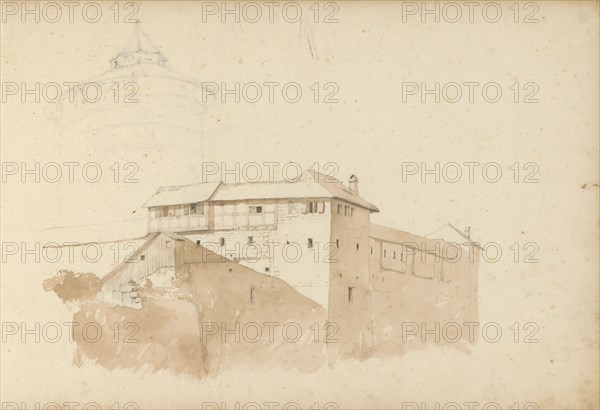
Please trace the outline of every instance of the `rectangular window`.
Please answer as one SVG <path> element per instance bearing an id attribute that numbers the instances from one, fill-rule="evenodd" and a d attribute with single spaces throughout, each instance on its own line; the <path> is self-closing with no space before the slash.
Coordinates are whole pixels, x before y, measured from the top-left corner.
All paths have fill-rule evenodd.
<path id="1" fill-rule="evenodd" d="M 308 248 L 313 248 L 313 240 L 312 238 L 308 238 L 308 245 L 307 243 Z"/>
<path id="2" fill-rule="evenodd" d="M 140 258 L 141 261 L 144 261 L 145 259 L 145 255 L 141 255 Z"/>
<path id="3" fill-rule="evenodd" d="M 190 206 L 188 205 L 184 205 L 183 208 L 183 214 L 185 215 L 189 215 L 190 211 Z"/>
<path id="4" fill-rule="evenodd" d="M 352 218 L 354 209 L 352 206 L 350 209 L 350 215 Z"/>
<path id="5" fill-rule="evenodd" d="M 200 246 L 201 245 L 201 241 L 200 240 L 196 240 L 196 246 Z"/>
<path id="6" fill-rule="evenodd" d="M 383 252 L 384 258 L 387 257 L 387 252 L 385 249 Z"/>
<path id="7" fill-rule="evenodd" d="M 253 304 L 254 302 L 254 290 L 255 289 L 251 288 L 249 290 L 250 303 Z"/>
<path id="8" fill-rule="evenodd" d="M 344 209 L 344 215 L 346 216 L 350 216 L 350 208 L 349 206 L 345 206 Z"/>
<path id="9" fill-rule="evenodd" d="M 353 301 L 353 293 L 354 287 L 348 287 L 348 303 L 352 303 Z"/>
<path id="10" fill-rule="evenodd" d="M 253 244 L 254 240 L 253 242 L 253 236 L 248 236 L 248 244 Z"/>
<path id="11" fill-rule="evenodd" d="M 324 213 L 325 206 L 323 201 L 310 201 L 306 203 L 306 213 Z"/>
<path id="12" fill-rule="evenodd" d="M 167 217 L 169 214 L 169 208 L 168 206 L 164 206 L 162 207 L 161 208 L 161 217 Z"/>
<path id="13" fill-rule="evenodd" d="M 343 206 L 342 204 L 338 204 L 337 207 L 337 213 L 340 215 L 344 214 L 343 213 Z"/>
<path id="14" fill-rule="evenodd" d="M 172 206 L 170 207 L 168 207 L 168 216 L 171 217 L 176 216 L 176 207 Z"/>
<path id="15" fill-rule="evenodd" d="M 225 246 L 225 238 L 221 237 L 220 240 L 220 245 L 221 247 Z"/>
<path id="16" fill-rule="evenodd" d="M 195 204 L 190 204 L 189 207 L 189 213 L 192 214 L 196 214 L 197 210 L 197 204 L 193 203 Z"/>
<path id="17" fill-rule="evenodd" d="M 263 207 L 261 206 L 249 206 L 249 213 L 252 214 L 261 214 L 263 210 Z"/>
<path id="18" fill-rule="evenodd" d="M 396 251 L 394 251 L 393 254 L 393 259 L 396 259 Z"/>
<path id="19" fill-rule="evenodd" d="M 297 208 L 295 203 L 289 203 L 288 206 L 288 214 L 296 214 L 297 212 Z"/>

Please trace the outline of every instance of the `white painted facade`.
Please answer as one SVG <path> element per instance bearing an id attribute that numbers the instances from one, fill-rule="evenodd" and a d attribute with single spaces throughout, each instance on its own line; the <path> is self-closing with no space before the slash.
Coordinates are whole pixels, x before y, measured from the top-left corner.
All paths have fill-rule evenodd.
<path id="1" fill-rule="evenodd" d="M 291 285 L 301 293 L 325 307 L 329 306 L 330 278 L 333 267 L 342 263 L 337 259 L 339 238 L 347 235 L 348 227 L 344 227 L 344 232 L 339 232 L 331 213 L 344 214 L 349 224 L 355 219 L 362 225 L 370 212 L 377 211 L 376 207 L 360 198 L 357 193 L 336 180 L 326 182 L 325 177 L 315 172 L 307 171 L 298 182 L 268 182 L 239 184 L 198 184 L 194 186 L 161 188 L 145 205 L 149 210 L 148 228 L 150 232 L 165 231 L 177 232 L 223 257 L 237 262 L 258 272 L 278 277 Z"/>

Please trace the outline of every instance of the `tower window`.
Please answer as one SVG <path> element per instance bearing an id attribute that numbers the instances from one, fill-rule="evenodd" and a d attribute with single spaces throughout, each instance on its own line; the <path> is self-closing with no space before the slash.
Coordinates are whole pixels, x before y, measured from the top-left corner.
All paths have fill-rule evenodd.
<path id="1" fill-rule="evenodd" d="M 348 287 L 348 303 L 352 303 L 353 301 L 353 293 L 354 287 Z"/>
<path id="2" fill-rule="evenodd" d="M 356 251 L 359 251 L 359 243 L 357 243 L 356 246 Z"/>

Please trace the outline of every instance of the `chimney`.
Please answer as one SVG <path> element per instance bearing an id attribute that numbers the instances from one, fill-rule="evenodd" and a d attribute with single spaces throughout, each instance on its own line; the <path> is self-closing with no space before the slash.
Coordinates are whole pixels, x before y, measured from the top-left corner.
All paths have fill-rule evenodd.
<path id="1" fill-rule="evenodd" d="M 356 175 L 351 175 L 349 179 L 348 186 L 351 191 L 356 195 L 358 195 L 359 192 L 358 187 L 358 179 Z"/>

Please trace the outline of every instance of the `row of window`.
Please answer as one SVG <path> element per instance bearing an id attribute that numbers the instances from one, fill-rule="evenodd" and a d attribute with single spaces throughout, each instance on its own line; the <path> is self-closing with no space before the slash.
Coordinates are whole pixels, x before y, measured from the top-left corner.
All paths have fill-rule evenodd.
<path id="1" fill-rule="evenodd" d="M 172 217 L 186 215 L 205 215 L 205 203 L 194 203 L 184 205 L 166 206 L 158 207 L 151 209 L 152 217 Z M 294 203 L 288 203 L 288 214 L 298 214 L 302 205 L 302 213 L 307 214 L 324 214 L 326 207 L 325 201 L 308 201 L 304 204 Z M 337 209 L 338 215 L 353 216 L 354 208 L 350 206 L 339 204 Z M 234 205 L 217 206 L 215 208 L 215 213 L 220 214 L 218 213 L 234 214 Z M 264 205 L 250 205 L 248 208 L 248 214 L 262 214 L 265 210 Z M 237 209 L 238 213 L 243 213 L 243 209 Z M 238 208 L 245 207 L 243 204 L 238 204 Z M 274 209 L 272 206 L 269 207 Z"/>
<path id="2" fill-rule="evenodd" d="M 150 211 L 153 217 L 173 217 L 185 215 L 205 215 L 205 208 L 204 203 L 194 203 L 178 206 L 165 206 L 154 208 Z"/>
<path id="3" fill-rule="evenodd" d="M 337 211 L 338 215 L 348 216 L 352 217 L 354 212 L 354 207 L 347 205 L 338 204 L 337 207 Z"/>
<path id="4" fill-rule="evenodd" d="M 307 238 L 307 248 L 313 248 L 315 244 L 313 240 L 313 238 Z M 255 243 L 254 238 L 253 236 L 247 236 L 247 244 L 253 244 Z M 225 245 L 225 239 L 226 238 L 222 237 L 219 240 L 219 245 L 222 247 L 226 246 Z M 340 243 L 339 239 L 336 239 L 335 243 L 337 248 L 339 249 Z M 360 248 L 358 243 L 356 243 L 356 251 L 359 251 Z M 196 244 L 199 246 L 201 243 L 201 241 L 197 239 Z M 372 249 L 371 247 L 371 251 L 372 253 Z M 289 240 L 288 243 L 289 245 Z M 394 257 L 395 259 L 395 254 Z"/>

